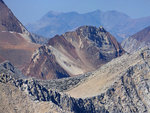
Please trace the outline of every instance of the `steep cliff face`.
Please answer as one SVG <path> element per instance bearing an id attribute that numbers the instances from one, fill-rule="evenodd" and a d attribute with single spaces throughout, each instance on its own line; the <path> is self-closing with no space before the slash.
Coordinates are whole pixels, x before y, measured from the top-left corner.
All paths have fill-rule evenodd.
<path id="1" fill-rule="evenodd" d="M 23 27 L 21 24 L 16 18 L 10 10 L 9 8 L 8 10 L 8 8 L 2 0 L 0 2 L 0 31 L 12 31 L 20 33 L 23 33 L 22 27 Z"/>
<path id="2" fill-rule="evenodd" d="M 14 15 L 11 11 L 5 4 L 2 0 L 0 2 L 0 31 L 6 31 L 4 32 L 9 31 L 19 33 L 24 34 L 25 37 L 24 38 L 32 42 L 35 42 L 31 35 L 30 34 L 22 24 Z"/>
<path id="3" fill-rule="evenodd" d="M 122 44 L 121 44 L 124 49 L 128 52 L 133 52 L 138 50 L 144 47 L 150 47 L 150 26 L 142 30 L 130 37 L 123 41 Z"/>
<path id="4" fill-rule="evenodd" d="M 61 113 L 59 112 L 88 113 L 132 113 L 144 113 L 142 112 L 149 113 L 150 111 L 150 93 L 149 89 L 150 85 L 150 66 L 149 68 L 150 62 L 150 49 L 146 49 L 135 53 L 131 55 L 129 54 L 125 54 L 120 57 L 115 59 L 99 68 L 96 72 L 91 73 L 87 76 L 77 77 L 68 78 L 59 80 L 52 80 L 46 81 L 42 80 L 38 80 L 31 78 L 25 78 L 19 74 L 11 64 L 6 62 L 6 63 L 0 65 L 0 78 L 1 104 L 0 109 L 3 111 L 10 111 L 4 106 L 8 105 L 12 112 L 19 112 L 22 107 L 22 111 L 35 112 L 40 112 L 38 113 L 44 112 L 39 109 L 43 109 L 46 112 L 56 112 Z M 57 91 L 51 88 L 51 83 L 55 83 L 55 87 L 59 86 L 60 82 L 65 87 L 68 85 L 69 87 L 60 91 L 58 87 Z M 73 84 L 68 84 L 68 80 L 69 81 L 74 81 L 79 81 Z M 12 100 L 13 98 L 13 103 L 17 103 L 12 105 Z M 23 101 L 24 100 L 25 97 L 27 101 Z M 21 104 L 17 104 L 18 101 Z"/>
<path id="5" fill-rule="evenodd" d="M 6 6 L 4 2 L 1 0 L 0 3 L 0 62 L 7 60 L 11 61 L 14 65 L 21 69 L 23 68 L 25 64 L 29 63 L 30 58 L 34 50 L 38 48 L 40 46 L 34 43 L 35 41 L 31 35 L 21 23 L 13 14 L 10 9 Z"/>
<path id="6" fill-rule="evenodd" d="M 33 55 L 31 63 L 24 69 L 24 74 L 27 75 L 36 75 L 36 77 L 41 78 L 44 76 L 48 79 L 55 78 L 60 78 L 64 77 L 77 75 L 85 73 L 91 71 L 95 70 L 101 66 L 102 65 L 117 57 L 123 55 L 124 51 L 119 44 L 111 34 L 110 34 L 103 28 L 102 27 L 98 28 L 90 26 L 83 26 L 71 32 L 67 32 L 61 36 L 57 35 L 48 41 L 48 45 L 42 46 L 48 49 L 46 50 L 39 50 L 46 54 L 42 54 L 38 51 L 34 54 Z M 68 72 L 67 76 L 64 76 L 64 73 L 59 73 L 60 77 L 56 77 L 54 73 L 56 73 L 56 71 L 52 72 L 51 71 L 56 69 L 60 69 L 53 63 L 56 62 L 67 74 Z M 50 56 L 54 56 L 55 58 L 53 62 L 47 62 L 50 58 Z M 38 75 L 35 71 L 36 69 L 36 65 L 38 65 L 39 72 Z M 49 65 L 53 65 L 53 68 L 52 66 L 48 67 L 47 65 L 45 68 L 46 61 Z M 55 77 L 50 77 L 49 73 L 53 73 Z M 43 71 L 47 70 L 47 72 L 46 73 Z M 48 53 L 49 50 L 51 54 Z M 42 73 L 44 74 L 42 76 L 41 72 Z"/>

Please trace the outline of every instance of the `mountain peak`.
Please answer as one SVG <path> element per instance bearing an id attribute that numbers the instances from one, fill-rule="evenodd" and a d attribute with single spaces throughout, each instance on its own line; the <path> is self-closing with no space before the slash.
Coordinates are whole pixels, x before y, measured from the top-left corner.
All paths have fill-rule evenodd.
<path id="1" fill-rule="evenodd" d="M 102 32 L 106 32 L 107 31 L 103 28 L 105 27 L 100 26 L 98 29 Z"/>
<path id="2" fill-rule="evenodd" d="M 85 37 L 89 37 L 91 39 L 98 38 L 96 37 L 101 37 L 100 33 L 101 34 L 104 33 L 104 34 L 108 32 L 101 26 L 98 28 L 94 26 L 89 26 L 85 25 L 87 26 L 82 26 L 76 29 L 76 31 L 78 35 L 83 35 Z"/>
<path id="3" fill-rule="evenodd" d="M 124 52 L 120 45 L 111 34 L 106 31 L 103 27 L 98 28 L 94 26 L 81 26 L 74 31 L 68 32 L 62 35 L 57 35 L 52 38 L 48 41 L 47 48 L 49 48 L 49 50 L 44 50 L 43 54 L 38 53 L 36 56 L 36 53 L 31 61 L 31 63 L 27 67 L 24 72 L 28 75 L 31 76 L 35 76 L 35 75 L 39 78 L 47 79 L 58 78 L 66 77 L 66 75 L 73 76 L 77 75 L 96 70 L 98 68 L 102 65 L 106 63 L 114 58 L 121 56 Z M 58 71 L 60 75 L 58 77 L 57 74 Z M 60 71 L 54 69 L 59 69 L 62 71 Z M 39 71 L 37 72 L 37 67 Z M 33 62 L 33 61 L 37 61 L 38 62 Z M 47 63 L 47 62 L 51 62 L 52 63 Z"/>

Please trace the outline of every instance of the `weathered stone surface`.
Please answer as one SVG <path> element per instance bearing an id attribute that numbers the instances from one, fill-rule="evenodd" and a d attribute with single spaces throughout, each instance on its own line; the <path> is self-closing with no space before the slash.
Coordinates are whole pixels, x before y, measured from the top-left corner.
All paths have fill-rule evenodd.
<path id="1" fill-rule="evenodd" d="M 21 106 L 22 111 L 35 112 L 39 109 L 44 109 L 44 107 L 49 108 L 50 105 L 54 109 L 49 109 L 45 109 L 45 112 L 53 112 L 53 110 L 59 113 L 59 112 L 90 113 L 145 113 L 150 113 L 150 89 L 149 91 L 150 83 L 150 49 L 146 49 L 137 52 L 133 54 L 125 54 L 120 57 L 115 59 L 99 68 L 97 71 L 93 72 L 88 75 L 84 75 L 76 77 L 68 78 L 60 80 L 46 81 L 33 78 L 24 78 L 24 76 L 17 72 L 15 68 L 11 64 L 6 62 L 0 65 L 0 88 L 1 94 L 1 104 L 0 109 L 7 111 L 10 111 L 4 105 L 13 105 L 9 107 L 15 109 L 11 112 L 19 112 Z M 14 103 L 22 101 L 25 97 L 24 103 L 14 105 L 10 101 L 10 104 L 6 103 L 11 99 L 13 99 Z M 78 96 L 73 95 L 75 94 L 74 89 L 78 89 Z M 78 82 L 70 84 L 69 82 L 73 82 L 74 80 Z M 64 84 L 65 88 L 61 90 L 61 88 Z M 10 98 L 3 98 L 7 96 Z M 99 83 L 96 82 L 101 82 L 101 86 Z M 62 82 L 62 84 L 59 88 L 59 86 Z M 94 89 L 98 89 L 98 93 L 96 90 Z M 11 96 L 12 93 L 15 96 Z M 18 99 L 15 99 L 17 95 Z M 54 90 L 53 86 L 56 88 Z M 90 90 L 92 92 L 90 95 Z M 31 106 L 28 108 L 29 104 Z M 37 112 L 42 112 L 41 110 Z M 82 92 L 85 91 L 85 94 Z M 86 92 L 86 88 L 88 92 Z"/>

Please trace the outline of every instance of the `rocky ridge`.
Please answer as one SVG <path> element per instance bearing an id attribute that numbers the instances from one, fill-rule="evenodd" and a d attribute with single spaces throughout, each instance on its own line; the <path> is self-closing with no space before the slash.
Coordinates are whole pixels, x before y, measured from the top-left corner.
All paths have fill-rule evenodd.
<path id="1" fill-rule="evenodd" d="M 138 113 L 144 112 L 146 113 L 150 112 L 150 99 L 149 91 L 150 83 L 150 78 L 149 74 L 150 70 L 150 49 L 145 49 L 132 54 L 126 54 L 120 57 L 115 59 L 108 63 L 104 65 L 96 71 L 90 74 L 89 76 L 81 77 L 83 81 L 78 83 L 67 89 L 62 90 L 62 91 L 51 89 L 48 84 L 51 84 L 50 81 L 43 83 L 42 81 L 31 78 L 16 78 L 13 76 L 15 72 L 10 64 L 5 68 L 6 63 L 0 65 L 0 71 L 1 75 L 0 80 L 0 85 L 5 87 L 12 86 L 14 87 L 23 93 L 27 94 L 34 103 L 38 101 L 39 107 L 43 107 L 39 103 L 45 103 L 48 105 L 49 102 L 57 106 L 57 108 L 66 112 L 69 111 L 76 113 L 84 112 L 87 113 L 110 113 L 108 112 L 115 113 L 131 113 L 129 112 Z M 110 82 L 104 82 L 105 85 L 98 85 L 96 81 L 93 82 L 93 87 L 89 86 L 83 87 L 86 82 L 93 81 L 95 78 L 100 84 L 101 80 L 105 81 L 106 78 L 112 78 L 107 80 Z M 89 93 L 85 91 L 86 95 L 83 95 L 82 90 L 80 87 L 85 88 L 89 90 L 89 91 L 93 89 L 95 96 L 88 96 Z M 74 94 L 77 92 L 70 93 L 68 92 L 73 90 L 78 87 L 81 93 L 77 93 L 80 97 L 76 97 Z M 93 88 L 99 88 L 99 93 L 96 93 Z M 68 81 L 69 80 L 63 79 L 59 81 Z M 103 73 L 105 73 L 105 77 L 103 79 Z M 127 62 L 124 62 L 128 59 L 131 59 Z M 98 77 L 102 77 L 99 80 Z M 63 82 L 61 82 L 65 85 L 67 85 Z M 53 110 L 49 109 L 49 112 Z M 57 84 L 59 80 L 55 83 Z M 16 112 L 18 109 L 16 107 Z M 34 110 L 34 106 L 32 109 Z M 3 108 L 3 106 L 0 107 Z"/>

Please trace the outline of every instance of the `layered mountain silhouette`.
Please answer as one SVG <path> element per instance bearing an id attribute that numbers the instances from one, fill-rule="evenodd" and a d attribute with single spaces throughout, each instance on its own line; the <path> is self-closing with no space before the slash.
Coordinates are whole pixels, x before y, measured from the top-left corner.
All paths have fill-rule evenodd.
<path id="1" fill-rule="evenodd" d="M 71 32 L 66 32 L 65 34 L 61 35 L 57 35 L 49 40 L 47 45 L 41 46 L 32 56 L 32 58 L 30 64 L 26 66 L 24 70 L 24 74 L 27 75 L 32 76 L 36 76 L 37 78 L 48 79 L 60 78 L 77 75 L 85 73 L 91 71 L 95 70 L 101 66 L 102 65 L 112 60 L 112 59 L 122 55 L 124 52 L 120 45 L 113 36 L 109 33 L 102 27 L 97 28 L 92 26 L 82 26 Z"/>
<path id="2" fill-rule="evenodd" d="M 147 47 L 149 48 L 150 46 L 150 26 L 149 26 L 133 35 L 122 42 L 122 44 L 121 44 L 124 49 L 128 52 L 130 52 L 130 53 L 138 50 L 142 48 Z"/>
<path id="3" fill-rule="evenodd" d="M 51 11 L 49 12 L 45 15 L 38 21 L 34 23 L 27 25 L 27 27 L 31 32 L 47 37 L 52 37 L 56 34 L 62 34 L 66 32 L 77 28 L 84 25 L 90 25 L 95 26 L 97 27 L 102 26 L 114 36 L 116 37 L 119 42 L 120 42 L 125 38 L 132 35 L 150 25 L 150 17 L 146 17 L 142 18 L 134 19 L 123 13 L 122 13 L 115 11 L 109 11 L 105 12 L 98 10 L 92 12 L 81 14 L 80 14 L 76 12 L 60 13 Z"/>
<path id="4" fill-rule="evenodd" d="M 13 14 L 10 9 L 6 6 L 4 2 L 1 0 L 0 3 L 0 62 L 7 60 L 11 61 L 13 64 L 21 69 L 23 68 L 25 64 L 29 61 L 32 54 L 35 49 L 39 47 L 39 45 L 33 43 L 35 42 L 35 41 L 31 35 L 21 23 Z"/>

